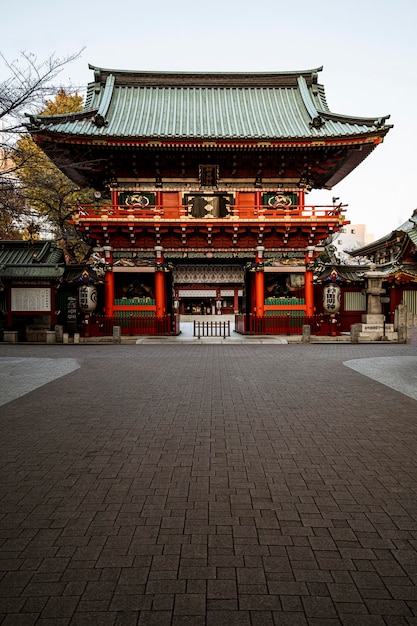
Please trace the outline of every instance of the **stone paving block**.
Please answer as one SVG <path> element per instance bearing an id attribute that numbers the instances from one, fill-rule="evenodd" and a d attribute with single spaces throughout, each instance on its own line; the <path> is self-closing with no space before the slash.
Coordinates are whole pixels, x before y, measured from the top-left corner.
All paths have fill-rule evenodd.
<path id="1" fill-rule="evenodd" d="M 158 343 L 154 345 L 72 345 L 71 354 L 78 364 L 65 375 L 32 385 L 22 380 L 22 389 L 32 390 L 2 405 L 0 419 L 0 619 L 1 625 L 99 626 L 202 626 L 337 625 L 395 626 L 417 622 L 417 508 L 415 494 L 415 451 L 417 447 L 416 400 L 404 394 L 345 365 L 350 360 L 383 364 L 385 359 L 413 357 L 416 347 L 405 345 L 261 345 L 233 344 L 199 345 Z M 0 345 L 0 368 L 5 357 L 58 359 L 68 356 L 68 346 Z M 22 376 L 30 377 L 30 368 L 23 369 Z"/>

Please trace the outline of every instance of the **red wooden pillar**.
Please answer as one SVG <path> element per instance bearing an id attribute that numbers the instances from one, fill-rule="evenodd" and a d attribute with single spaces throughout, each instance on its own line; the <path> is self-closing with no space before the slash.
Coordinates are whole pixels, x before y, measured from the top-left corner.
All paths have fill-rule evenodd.
<path id="1" fill-rule="evenodd" d="M 155 268 L 155 294 L 156 316 L 159 317 L 164 317 L 166 310 L 165 276 L 163 265 L 164 261 L 163 250 L 162 246 L 155 246 L 156 263 Z"/>
<path id="2" fill-rule="evenodd" d="M 118 197 L 118 190 L 116 189 L 112 189 L 111 194 L 111 198 L 112 208 L 116 208 L 118 205 L 119 200 Z"/>
<path id="3" fill-rule="evenodd" d="M 250 312 L 251 316 L 256 315 L 256 301 L 255 280 L 255 272 L 251 271 L 248 276 L 248 279 L 250 287 Z"/>
<path id="4" fill-rule="evenodd" d="M 161 191 L 157 191 L 155 200 L 156 202 L 156 206 L 155 208 L 157 211 L 159 213 L 162 207 L 162 193 Z"/>
<path id="5" fill-rule="evenodd" d="M 106 271 L 105 278 L 105 315 L 108 317 L 113 317 L 114 311 L 114 274 L 111 268 L 109 271 Z"/>
<path id="6" fill-rule="evenodd" d="M 306 316 L 310 317 L 314 315 L 314 294 L 313 275 L 313 271 L 307 269 L 305 273 L 305 294 Z"/>
<path id="7" fill-rule="evenodd" d="M 113 267 L 112 265 L 113 261 L 113 257 L 111 249 L 108 247 L 104 247 L 105 253 L 105 313 L 106 317 L 113 317 L 114 313 L 114 305 L 115 289 Z"/>
<path id="8" fill-rule="evenodd" d="M 239 313 L 239 302 L 238 298 L 239 288 L 235 288 L 234 291 L 234 312 L 235 314 Z"/>
<path id="9" fill-rule="evenodd" d="M 305 285 L 304 289 L 305 295 L 306 316 L 310 317 L 314 315 L 314 286 L 313 281 L 314 277 L 313 270 L 311 269 L 314 256 L 314 246 L 308 246 L 306 251 L 305 258 L 306 269 L 305 276 Z"/>
<path id="10" fill-rule="evenodd" d="M 258 214 L 263 213 L 262 198 L 260 190 L 255 193 L 255 199 L 256 207 L 255 207 L 257 215 Z"/>
<path id="11" fill-rule="evenodd" d="M 264 247 L 259 245 L 256 249 L 256 254 L 255 261 L 256 265 L 255 282 L 255 293 L 256 313 L 257 317 L 263 317 L 264 315 L 265 285 L 264 287 L 264 257 L 263 259 Z"/>
<path id="12" fill-rule="evenodd" d="M 389 320 L 385 320 L 389 323 L 394 323 L 395 319 L 395 312 L 402 299 L 402 290 L 400 285 L 393 282 L 389 287 L 390 303 Z"/>

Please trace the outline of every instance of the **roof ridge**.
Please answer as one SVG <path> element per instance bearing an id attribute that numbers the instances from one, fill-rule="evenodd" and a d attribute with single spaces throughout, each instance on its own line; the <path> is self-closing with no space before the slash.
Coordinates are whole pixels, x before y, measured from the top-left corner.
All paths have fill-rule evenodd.
<path id="1" fill-rule="evenodd" d="M 99 84 L 104 84 L 108 76 L 113 75 L 117 84 L 134 84 L 162 86 L 176 85 L 197 86 L 244 86 L 249 83 L 254 86 L 260 86 L 286 84 L 296 85 L 298 77 L 303 76 L 309 84 L 316 83 L 318 72 L 322 71 L 323 67 L 304 70 L 287 71 L 239 72 L 221 72 L 211 71 L 207 72 L 195 71 L 159 71 L 137 70 L 124 70 L 103 68 L 89 64 L 89 69 L 94 70 L 94 83 Z"/>

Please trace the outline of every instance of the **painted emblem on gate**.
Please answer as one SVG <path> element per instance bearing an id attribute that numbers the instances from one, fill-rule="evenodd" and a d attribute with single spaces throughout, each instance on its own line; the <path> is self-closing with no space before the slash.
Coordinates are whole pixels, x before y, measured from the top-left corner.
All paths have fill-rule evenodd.
<path id="1" fill-rule="evenodd" d="M 281 194 L 277 194 L 268 199 L 268 203 L 270 206 L 275 207 L 288 207 L 292 205 L 292 200 L 290 196 L 289 195 Z"/>
<path id="2" fill-rule="evenodd" d="M 134 208 L 145 208 L 148 204 L 149 206 L 149 199 L 147 196 L 140 194 L 131 194 L 133 195 L 128 195 L 125 200 L 125 203 L 130 206 Z"/>

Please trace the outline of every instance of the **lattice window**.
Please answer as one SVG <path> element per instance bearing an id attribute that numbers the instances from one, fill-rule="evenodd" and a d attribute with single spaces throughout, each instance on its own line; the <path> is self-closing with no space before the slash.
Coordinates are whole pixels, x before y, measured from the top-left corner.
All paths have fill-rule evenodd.
<path id="1" fill-rule="evenodd" d="M 360 292 L 356 292 L 346 291 L 344 294 L 344 311 L 366 311 L 366 295 Z"/>
<path id="2" fill-rule="evenodd" d="M 417 291 L 404 291 L 403 293 L 402 302 L 410 311 L 416 314 L 417 314 Z"/>

